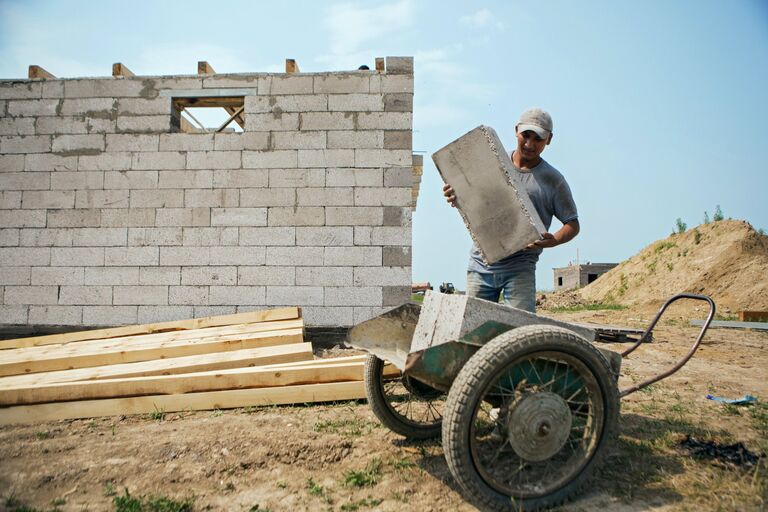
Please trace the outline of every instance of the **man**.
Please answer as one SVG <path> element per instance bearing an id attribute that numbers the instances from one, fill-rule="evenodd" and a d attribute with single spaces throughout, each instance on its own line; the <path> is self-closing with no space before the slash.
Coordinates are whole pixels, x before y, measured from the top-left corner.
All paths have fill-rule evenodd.
<path id="1" fill-rule="evenodd" d="M 569 242 L 579 233 L 580 228 L 576 206 L 565 178 L 540 156 L 552 139 L 553 124 L 550 114 L 538 108 L 532 108 L 523 112 L 515 128 L 517 146 L 511 155 L 511 159 L 523 185 L 547 231 L 542 234 L 542 239 L 531 244 L 525 249 L 510 255 L 495 263 L 489 265 L 484 261 L 476 244 L 472 246 L 467 276 L 467 295 L 497 302 L 502 292 L 505 304 L 535 313 L 535 267 L 542 250 Z M 443 187 L 444 195 L 451 206 L 456 207 L 456 197 L 449 183 Z M 548 232 L 554 215 L 564 224 L 554 235 Z"/>

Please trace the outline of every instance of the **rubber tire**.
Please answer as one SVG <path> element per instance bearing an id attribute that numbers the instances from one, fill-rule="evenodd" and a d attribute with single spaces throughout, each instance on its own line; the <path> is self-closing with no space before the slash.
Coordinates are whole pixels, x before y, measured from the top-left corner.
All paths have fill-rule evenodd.
<path id="1" fill-rule="evenodd" d="M 392 431 L 409 439 L 431 439 L 437 437 L 441 434 L 442 422 L 438 421 L 428 425 L 410 421 L 393 411 L 386 398 L 384 391 L 382 380 L 384 361 L 373 355 L 368 355 L 364 367 L 364 381 L 367 398 L 374 414 L 380 421 Z"/>
<path id="2" fill-rule="evenodd" d="M 444 411 L 442 442 L 449 470 L 464 492 L 466 498 L 481 510 L 500 511 L 537 510 L 559 505 L 578 493 L 604 458 L 618 431 L 619 402 L 617 385 L 609 364 L 601 353 L 590 343 L 570 330 L 553 326 L 532 325 L 514 329 L 498 336 L 485 345 L 473 355 L 457 376 L 449 392 Z M 493 488 L 483 480 L 472 459 L 470 444 L 470 428 L 476 407 L 490 381 L 516 359 L 527 354 L 542 351 L 555 351 L 568 354 L 577 358 L 588 367 L 597 381 L 603 396 L 605 425 L 600 439 L 591 459 L 577 475 L 556 491 L 544 496 L 514 500 Z"/>

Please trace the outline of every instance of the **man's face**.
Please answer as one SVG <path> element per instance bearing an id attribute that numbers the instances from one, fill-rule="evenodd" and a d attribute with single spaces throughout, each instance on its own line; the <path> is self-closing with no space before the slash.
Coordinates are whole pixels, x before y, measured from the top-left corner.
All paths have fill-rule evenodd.
<path id="1" fill-rule="evenodd" d="M 536 132 L 529 130 L 521 132 L 515 127 L 518 144 L 517 149 L 525 160 L 536 160 L 544 150 L 547 145 L 551 142 L 552 136 L 551 133 L 547 139 L 541 139 Z"/>

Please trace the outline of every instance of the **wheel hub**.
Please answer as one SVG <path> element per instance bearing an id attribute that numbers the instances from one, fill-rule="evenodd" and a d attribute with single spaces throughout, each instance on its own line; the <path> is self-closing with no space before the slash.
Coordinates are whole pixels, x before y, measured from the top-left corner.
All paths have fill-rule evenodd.
<path id="1" fill-rule="evenodd" d="M 526 460 L 536 462 L 545 460 L 553 456 L 563 447 L 569 436 L 572 424 L 572 417 L 570 409 L 564 399 L 555 393 L 547 392 L 534 392 L 525 395 L 514 403 L 510 409 L 507 426 L 510 444 L 517 455 Z"/>

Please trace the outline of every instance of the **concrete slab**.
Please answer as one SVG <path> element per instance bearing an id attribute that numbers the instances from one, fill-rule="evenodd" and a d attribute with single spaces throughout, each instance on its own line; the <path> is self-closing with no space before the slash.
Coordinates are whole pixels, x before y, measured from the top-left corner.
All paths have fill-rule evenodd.
<path id="1" fill-rule="evenodd" d="M 492 128 L 481 125 L 433 154 L 433 159 L 444 181 L 452 186 L 457 198 L 457 207 L 472 237 L 476 241 L 485 260 L 489 263 L 493 263 L 524 248 L 529 244 L 541 238 L 540 234 L 546 231 L 537 213 L 519 180 L 519 172 L 514 167 L 497 134 Z"/>

